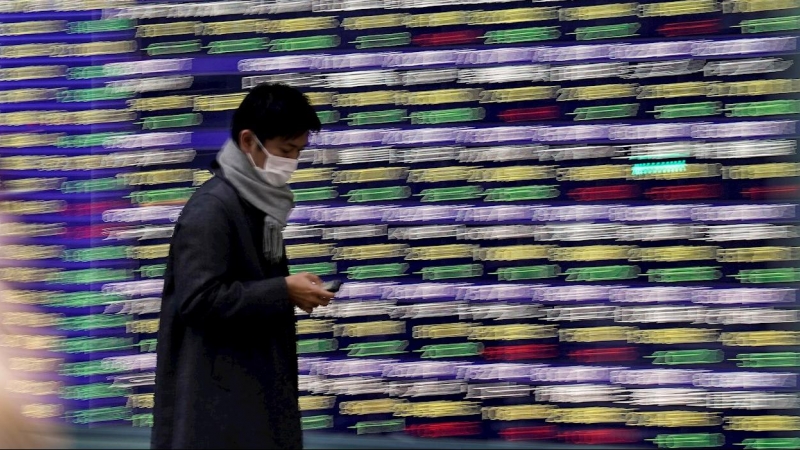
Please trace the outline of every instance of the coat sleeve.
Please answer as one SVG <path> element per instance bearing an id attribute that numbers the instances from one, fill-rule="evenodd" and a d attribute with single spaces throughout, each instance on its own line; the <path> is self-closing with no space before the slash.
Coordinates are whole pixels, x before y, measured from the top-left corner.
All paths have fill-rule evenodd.
<path id="1" fill-rule="evenodd" d="M 232 235 L 234 231 L 223 201 L 212 195 L 202 195 L 185 208 L 178 222 L 172 242 L 171 254 L 175 304 L 176 312 L 188 326 L 234 324 L 245 319 L 249 321 L 263 319 L 292 309 L 284 276 L 263 280 L 243 282 L 235 280 L 228 272 L 232 262 L 231 243 L 239 241 Z"/>

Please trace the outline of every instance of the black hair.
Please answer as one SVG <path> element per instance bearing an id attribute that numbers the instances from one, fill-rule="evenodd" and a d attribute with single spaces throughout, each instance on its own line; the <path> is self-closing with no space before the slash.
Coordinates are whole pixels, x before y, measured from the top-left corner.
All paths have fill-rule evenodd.
<path id="1" fill-rule="evenodd" d="M 274 84 L 264 83 L 256 86 L 249 92 L 233 115 L 231 123 L 231 137 L 238 145 L 240 132 L 248 129 L 255 133 L 261 142 L 278 137 L 282 138 L 291 139 L 298 137 L 307 132 L 318 132 L 321 128 L 321 123 L 314 109 L 305 95 L 298 90 L 284 84 Z"/>

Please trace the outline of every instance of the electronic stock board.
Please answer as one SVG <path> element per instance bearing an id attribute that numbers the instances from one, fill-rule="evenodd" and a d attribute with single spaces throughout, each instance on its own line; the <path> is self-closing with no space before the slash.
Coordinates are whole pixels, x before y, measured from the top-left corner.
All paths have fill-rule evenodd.
<path id="1" fill-rule="evenodd" d="M 800 360 L 796 284 L 798 280 L 796 120 L 800 82 L 794 65 L 800 19 L 797 0 L 560 1 L 462 0 L 327 0 L 164 2 L 121 0 L 0 1 L 0 214 L 3 350 L 14 378 L 6 386 L 28 417 L 80 425 L 150 426 L 158 311 L 169 238 L 184 201 L 210 176 L 208 165 L 227 136 L 228 119 L 249 88 L 263 82 L 283 82 L 303 89 L 317 109 L 325 130 L 313 136 L 292 183 L 298 203 L 285 234 L 292 269 L 346 282 L 331 306 L 297 318 L 303 428 L 353 434 L 404 433 L 416 436 L 669 448 L 800 448 L 797 383 Z"/>

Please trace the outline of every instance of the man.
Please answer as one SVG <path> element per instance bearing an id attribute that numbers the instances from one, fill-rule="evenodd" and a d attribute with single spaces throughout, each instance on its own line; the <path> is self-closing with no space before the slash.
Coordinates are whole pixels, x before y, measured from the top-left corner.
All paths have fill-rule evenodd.
<path id="1" fill-rule="evenodd" d="M 334 294 L 321 288 L 321 279 L 308 273 L 289 276 L 281 232 L 294 205 L 292 192 L 286 184 L 296 167 L 300 150 L 307 145 L 309 133 L 322 127 L 306 96 L 285 85 L 259 85 L 248 94 L 232 117 L 231 137 L 216 157 L 215 176 L 203 185 L 187 203 L 176 225 L 167 264 L 158 336 L 154 420 L 152 448 L 223 448 L 302 449 L 301 418 L 298 403 L 298 373 L 294 306 L 309 312 L 315 307 L 327 304 Z"/>

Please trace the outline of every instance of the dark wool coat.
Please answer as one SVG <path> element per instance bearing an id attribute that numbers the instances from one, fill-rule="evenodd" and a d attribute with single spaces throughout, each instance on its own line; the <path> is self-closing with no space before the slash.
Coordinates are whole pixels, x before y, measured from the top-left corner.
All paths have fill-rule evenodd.
<path id="1" fill-rule="evenodd" d="M 216 176 L 202 185 L 185 206 L 175 228 L 167 264 L 158 335 L 154 422 L 151 446 L 155 449 L 201 448 L 206 449 L 302 449 L 301 419 L 298 403 L 298 374 L 296 321 L 284 278 L 288 273 L 286 258 L 279 264 L 270 265 L 262 253 L 264 214 L 242 199 L 234 188 L 217 170 Z"/>

